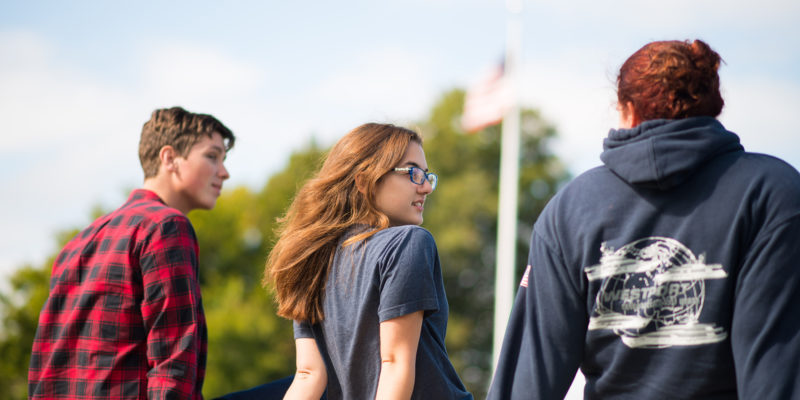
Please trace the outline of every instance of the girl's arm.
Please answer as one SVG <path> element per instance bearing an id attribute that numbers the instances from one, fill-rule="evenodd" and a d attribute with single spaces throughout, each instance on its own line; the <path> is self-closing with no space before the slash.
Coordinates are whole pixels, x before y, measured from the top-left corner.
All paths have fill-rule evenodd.
<path id="1" fill-rule="evenodd" d="M 320 352 L 313 338 L 299 338 L 295 340 L 296 346 L 296 373 L 292 382 L 287 392 L 284 397 L 284 400 L 307 399 L 319 400 L 326 389 L 327 383 L 327 374 L 325 365 Z"/>
<path id="2" fill-rule="evenodd" d="M 415 364 L 423 317 L 423 311 L 419 311 L 391 319 L 380 323 L 380 340 L 381 368 L 376 396 L 377 400 L 394 399 L 410 399 L 413 390 L 415 379 Z"/>

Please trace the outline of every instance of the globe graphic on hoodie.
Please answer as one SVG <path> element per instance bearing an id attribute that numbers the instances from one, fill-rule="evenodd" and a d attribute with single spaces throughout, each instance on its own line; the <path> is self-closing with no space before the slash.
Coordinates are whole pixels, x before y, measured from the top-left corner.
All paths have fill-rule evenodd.
<path id="1" fill-rule="evenodd" d="M 704 256 L 697 257 L 685 246 L 677 240 L 661 237 L 647 237 L 622 246 L 617 250 L 607 247 L 605 243 L 601 246 L 602 256 L 599 264 L 583 269 L 590 281 L 603 279 L 595 300 L 588 330 L 610 330 L 621 338 L 625 345 L 635 348 L 661 348 L 674 346 L 702 344 L 724 340 L 727 335 L 721 328 L 699 322 L 705 299 L 705 280 L 726 278 L 727 274 L 720 264 L 711 265 L 705 264 Z"/>

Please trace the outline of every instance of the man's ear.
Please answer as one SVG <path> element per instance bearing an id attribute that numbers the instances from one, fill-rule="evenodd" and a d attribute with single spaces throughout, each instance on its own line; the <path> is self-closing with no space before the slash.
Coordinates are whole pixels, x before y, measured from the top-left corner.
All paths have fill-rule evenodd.
<path id="1" fill-rule="evenodd" d="M 366 195 L 367 188 L 366 177 L 361 173 L 355 175 L 355 182 L 357 190 L 361 193 L 365 195 Z"/>
<path id="2" fill-rule="evenodd" d="M 166 145 L 161 148 L 159 152 L 160 168 L 168 172 L 174 172 L 177 168 L 176 161 L 177 153 L 173 147 L 169 145 Z"/>

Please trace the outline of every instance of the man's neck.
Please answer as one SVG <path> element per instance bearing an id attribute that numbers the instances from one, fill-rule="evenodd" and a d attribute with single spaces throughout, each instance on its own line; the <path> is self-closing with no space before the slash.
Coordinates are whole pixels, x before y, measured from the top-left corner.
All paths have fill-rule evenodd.
<path id="1" fill-rule="evenodd" d="M 185 215 L 190 211 L 191 211 L 187 205 L 181 203 L 181 197 L 177 195 L 170 184 L 167 180 L 169 178 L 162 176 L 158 176 L 145 179 L 143 186 L 143 189 L 149 190 L 153 192 L 163 200 L 167 206 L 169 206 L 178 210 Z"/>

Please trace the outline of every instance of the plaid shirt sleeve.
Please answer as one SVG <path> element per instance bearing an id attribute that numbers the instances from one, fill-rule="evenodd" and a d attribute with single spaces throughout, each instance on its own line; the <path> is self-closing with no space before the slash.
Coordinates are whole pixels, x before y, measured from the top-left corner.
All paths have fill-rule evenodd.
<path id="1" fill-rule="evenodd" d="M 140 258 L 144 296 L 141 306 L 141 313 L 147 335 L 147 361 L 149 365 L 147 391 L 149 399 L 202 399 L 201 388 L 204 376 L 206 337 L 205 323 L 197 274 L 197 260 L 198 250 L 196 238 L 190 222 L 183 216 L 174 216 L 156 226 L 142 251 Z"/>

